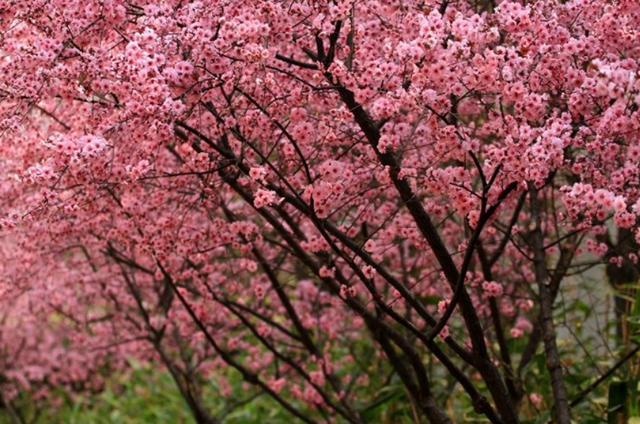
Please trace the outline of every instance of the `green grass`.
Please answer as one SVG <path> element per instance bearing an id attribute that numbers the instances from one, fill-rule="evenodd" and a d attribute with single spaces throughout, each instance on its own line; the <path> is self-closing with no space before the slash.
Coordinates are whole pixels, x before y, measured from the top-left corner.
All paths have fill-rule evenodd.
<path id="1" fill-rule="evenodd" d="M 106 389 L 102 393 L 70 396 L 64 393 L 59 394 L 64 400 L 59 408 L 48 403 L 38 410 L 29 399 L 24 398 L 15 403 L 26 423 L 35 424 L 63 423 L 68 424 L 135 424 L 154 423 L 189 424 L 195 423 L 190 411 L 169 373 L 135 364 L 131 371 L 112 378 Z M 204 401 L 210 413 L 226 424 L 246 424 L 279 423 L 294 424 L 295 420 L 267 396 L 252 396 L 246 390 L 237 376 L 229 376 L 235 395 L 231 397 L 238 403 L 232 405 L 216 394 L 217 390 L 212 386 L 205 390 Z M 0 424 L 14 424 L 6 410 L 0 409 Z"/>

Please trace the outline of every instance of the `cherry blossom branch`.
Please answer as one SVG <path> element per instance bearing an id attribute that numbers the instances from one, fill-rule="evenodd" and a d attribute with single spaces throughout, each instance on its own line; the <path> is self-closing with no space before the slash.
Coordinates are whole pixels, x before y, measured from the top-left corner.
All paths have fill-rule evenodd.
<path id="1" fill-rule="evenodd" d="M 492 267 L 500 258 L 510 239 L 513 229 L 517 222 L 523 207 L 524 206 L 527 193 L 525 190 L 520 196 L 506 230 L 496 249 L 488 260 L 488 265 Z"/>
<path id="2" fill-rule="evenodd" d="M 309 167 L 305 158 L 299 146 L 299 143 L 295 139 L 283 125 L 268 112 L 266 108 L 262 106 L 259 102 L 239 88 L 236 88 L 236 90 L 249 100 L 255 107 L 272 121 L 292 144 L 301 162 L 305 172 L 308 182 L 311 183 L 312 179 L 311 173 Z"/>
<path id="3" fill-rule="evenodd" d="M 242 322 L 244 326 L 250 330 L 251 334 L 258 339 L 265 348 L 272 353 L 279 359 L 290 366 L 294 370 L 309 384 L 318 392 L 328 406 L 349 422 L 354 424 L 362 422 L 360 418 L 351 411 L 346 410 L 335 404 L 331 398 L 319 384 L 315 383 L 308 373 L 302 367 L 299 363 L 283 354 L 270 343 L 255 327 L 248 319 L 231 307 L 227 309 L 238 318 Z"/>
<path id="4" fill-rule="evenodd" d="M 275 56 L 278 60 L 282 61 L 290 65 L 306 69 L 314 70 L 318 70 L 319 69 L 317 65 L 315 64 L 303 62 L 277 53 Z"/>
<path id="5" fill-rule="evenodd" d="M 176 364 L 170 359 L 162 345 L 162 339 L 165 331 L 157 331 L 151 323 L 150 315 L 144 305 L 140 290 L 124 268 L 125 263 L 128 267 L 133 260 L 123 261 L 121 255 L 114 255 L 115 250 L 111 244 L 108 251 L 111 257 L 116 260 L 121 271 L 121 274 L 132 296 L 143 319 L 146 328 L 149 334 L 149 338 L 154 348 L 160 356 L 162 361 L 172 376 L 181 394 L 187 403 L 194 417 L 199 424 L 218 424 L 218 420 L 207 413 L 203 405 L 196 397 L 190 388 L 191 384 L 186 384 L 183 380 L 184 375 Z"/>
<path id="6" fill-rule="evenodd" d="M 244 367 L 225 351 L 221 347 L 215 340 L 202 321 L 200 320 L 191 306 L 175 284 L 171 276 L 162 265 L 160 262 L 156 262 L 158 266 L 168 283 L 173 289 L 175 294 L 193 321 L 219 356 L 230 366 L 238 371 L 247 382 L 258 386 L 289 412 L 306 423 L 312 424 L 314 422 L 305 415 L 297 408 L 283 398 L 264 382 L 254 373 Z"/>
<path id="7" fill-rule="evenodd" d="M 500 194 L 495 204 L 485 211 L 486 197 L 486 191 L 490 185 L 486 185 L 485 193 L 483 193 L 482 200 L 481 214 L 475 229 L 468 243 L 458 279 L 455 286 L 454 293 L 445 310 L 442 316 L 436 325 L 434 325 L 427 336 L 431 339 L 435 338 L 445 326 L 453 313 L 460 299 L 464 285 L 464 281 L 481 233 L 485 225 L 494 213 L 513 190 L 517 189 L 517 183 L 513 182 L 506 187 Z"/>
<path id="8" fill-rule="evenodd" d="M 346 244 L 371 266 L 373 267 L 402 294 L 421 315 L 432 322 L 435 322 L 429 315 L 424 308 L 404 286 L 384 270 L 377 262 L 373 261 L 370 257 L 354 244 L 351 240 L 325 221 L 321 223 L 309 208 L 296 194 L 295 200 L 286 192 L 275 186 L 268 185 L 267 187 L 274 190 L 280 195 L 313 220 L 319 230 L 324 231 L 325 228 L 329 229 L 333 235 L 338 237 L 341 241 Z M 280 175 L 279 171 L 273 167 L 266 157 L 262 156 L 259 150 L 243 136 L 239 129 L 236 129 L 235 135 L 252 147 L 255 152 L 259 155 L 266 164 L 271 166 L 272 170 L 277 174 L 280 180 L 288 184 L 285 177 Z M 248 169 L 242 163 L 233 153 L 226 149 L 218 149 L 219 152 L 231 160 L 248 174 Z M 205 141 L 209 145 L 214 145 L 216 144 L 201 133 L 181 121 L 177 124 L 186 129 Z M 291 191 L 295 193 L 294 187 L 290 187 Z M 330 240 L 327 235 L 325 239 Z"/>
<path id="9" fill-rule="evenodd" d="M 400 172 L 400 167 L 393 155 L 388 152 L 383 153 L 377 148 L 380 137 L 379 130 L 363 107 L 355 99 L 353 92 L 336 83 L 339 87 L 338 92 L 342 100 L 349 109 L 374 150 L 381 164 L 389 167 L 389 174 L 403 202 L 409 211 L 423 236 L 424 236 L 441 266 L 450 285 L 454 291 L 459 277 L 459 273 L 447 249 L 421 203 L 406 181 L 398 177 Z M 468 294 L 464 288 L 461 288 L 460 300 L 462 307 L 462 312 L 477 358 L 476 363 L 490 390 L 505 422 L 514 423 L 518 422 L 512 402 L 503 381 L 495 367 L 490 360 L 485 341 L 483 329 L 474 307 Z M 329 72 L 325 72 L 325 77 L 332 82 L 334 78 Z"/>
<path id="10" fill-rule="evenodd" d="M 315 215 L 309 211 L 306 205 L 302 204 L 298 198 L 292 198 L 287 193 L 283 192 L 276 187 L 269 186 L 270 189 L 274 189 L 278 194 L 283 196 L 295 206 L 299 208 L 302 212 L 308 215 L 313 219 Z M 228 158 L 236 163 L 241 168 L 243 168 L 242 162 L 237 159 L 230 151 L 226 149 L 217 149 Z M 230 179 L 225 175 L 223 175 L 223 179 L 235 190 L 241 194 L 243 192 L 232 179 Z M 179 125 L 201 138 L 207 138 L 196 130 L 179 121 Z M 484 411 L 490 411 L 490 408 L 487 408 L 485 402 L 479 401 L 474 403 L 480 409 Z M 318 229 L 327 228 L 333 228 L 325 222 L 321 225 L 316 225 Z M 248 195 L 244 194 L 245 199 L 249 204 L 253 204 L 252 200 Z M 341 242 L 351 244 L 351 241 L 347 238 L 343 236 Z M 215 144 L 213 141 L 206 139 L 207 144 L 211 145 Z M 379 269 L 379 266 L 373 261 L 370 262 Z M 424 338 L 425 336 L 418 331 L 419 337 Z M 237 134 L 243 139 L 248 142 L 241 134 Z M 365 254 L 358 248 L 361 255 Z M 490 416 L 492 412 L 487 412 L 488 416 Z M 387 311 L 391 308 L 384 307 Z M 263 215 L 263 210 L 259 212 Z M 273 226 L 275 222 L 271 222 Z M 432 322 L 435 322 L 432 317 Z M 413 326 L 408 327 L 413 329 Z M 477 360 L 473 361 L 477 363 Z"/>
<path id="11" fill-rule="evenodd" d="M 447 369 L 455 379 L 459 381 L 471 398 L 476 411 L 485 415 L 493 423 L 503 423 L 486 399 L 481 395 L 465 375 L 454 365 L 446 354 L 432 341 L 426 340 L 429 348 Z M 290 246 L 300 260 L 322 281 L 326 283 L 334 295 L 339 295 L 339 287 L 331 278 L 323 277 L 320 273 L 320 266 L 314 263 L 313 261 L 278 222 L 275 218 L 264 209 L 259 209 L 258 212 L 277 230 Z M 354 311 L 370 322 L 375 323 L 376 328 L 380 328 L 405 352 L 410 352 L 414 350 L 408 341 L 384 322 L 376 319 L 370 314 L 364 306 L 351 297 L 346 297 L 345 301 Z M 227 179 L 227 183 L 250 204 L 254 204 L 251 198 L 235 181 Z M 411 329 L 420 337 L 424 339 L 424 335 L 409 323 L 404 322 L 406 326 Z M 379 303 L 380 308 L 384 308 L 391 313 L 397 319 L 402 319 L 385 305 Z M 341 274 L 336 271 L 336 277 L 340 278 Z M 346 285 L 347 281 L 342 279 L 342 283 Z M 421 367 L 417 363 L 415 367 Z M 431 318 L 432 322 L 436 321 Z"/>

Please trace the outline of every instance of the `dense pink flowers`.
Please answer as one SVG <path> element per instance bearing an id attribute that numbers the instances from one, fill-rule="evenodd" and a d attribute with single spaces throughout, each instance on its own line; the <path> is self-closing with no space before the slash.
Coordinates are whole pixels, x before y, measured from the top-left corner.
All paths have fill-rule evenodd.
<path id="1" fill-rule="evenodd" d="M 541 310 L 538 289 L 594 260 L 619 266 L 637 262 L 637 252 L 613 252 L 610 231 L 629 231 L 640 242 L 640 47 L 637 42 L 640 8 L 635 1 L 568 0 L 512 1 L 213 1 L 30 0 L 0 3 L 3 58 L 0 62 L 0 235 L 1 239 L 0 302 L 14 304 L 25 329 L 50 316 L 67 318 L 35 330 L 45 342 L 25 341 L 34 350 L 2 371 L 8 379 L 2 387 L 10 398 L 20 386 L 62 376 L 56 360 L 37 365 L 48 350 L 68 348 L 68 385 L 103 365 L 109 356 L 89 352 L 85 345 L 113 354 L 119 367 L 129 355 L 160 362 L 171 370 L 218 380 L 221 394 L 233 397 L 222 369 L 231 369 L 295 415 L 302 403 L 314 421 L 327 414 L 356 423 L 369 377 L 355 353 L 364 339 L 380 352 L 366 366 L 392 369 L 395 353 L 421 373 L 418 361 L 433 353 L 447 373 L 449 356 L 503 386 L 483 393 L 506 423 L 515 407 L 502 399 L 514 370 L 491 368 L 496 361 L 504 366 L 505 337 L 521 338 L 533 334 Z M 6 320 L 7 347 L 23 337 L 19 328 Z M 532 394 L 528 399 L 537 407 L 549 403 Z"/>

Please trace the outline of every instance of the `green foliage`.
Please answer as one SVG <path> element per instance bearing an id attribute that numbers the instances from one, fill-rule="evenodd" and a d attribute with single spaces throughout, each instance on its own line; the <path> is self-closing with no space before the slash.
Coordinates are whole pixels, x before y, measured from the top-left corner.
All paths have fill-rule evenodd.
<path id="1" fill-rule="evenodd" d="M 27 398 L 21 398 L 15 404 L 25 422 L 32 424 L 64 423 L 69 424 L 134 424 L 155 423 L 190 424 L 195 422 L 187 405 L 169 373 L 138 364 L 133 364 L 131 371 L 112 378 L 105 391 L 97 394 L 71 397 L 64 393 L 60 393 L 63 403 L 58 407 L 48 404 L 38 408 L 34 407 L 34 402 Z M 237 402 L 230 404 L 217 395 L 218 391 L 214 384 L 207 386 L 203 395 L 205 405 L 211 413 L 226 424 L 291 423 L 291 416 L 268 397 L 249 393 L 238 376 L 233 374 L 228 377 Z M 0 424 L 14 424 L 6 410 L 0 410 Z"/>
<path id="2" fill-rule="evenodd" d="M 30 402 L 26 399 L 21 399 L 17 405 L 26 421 L 37 423 L 100 424 L 168 423 L 185 424 L 194 422 L 187 406 L 181 396 L 171 377 L 168 373 L 154 371 L 147 367 L 136 366 L 129 372 L 119 376 L 111 381 L 105 391 L 99 394 L 79 397 L 67 397 L 61 407 L 57 408 L 45 406 L 41 411 L 36 411 L 33 407 L 29 407 Z M 10 423 L 9 417 L 1 417 L 0 423 Z"/>

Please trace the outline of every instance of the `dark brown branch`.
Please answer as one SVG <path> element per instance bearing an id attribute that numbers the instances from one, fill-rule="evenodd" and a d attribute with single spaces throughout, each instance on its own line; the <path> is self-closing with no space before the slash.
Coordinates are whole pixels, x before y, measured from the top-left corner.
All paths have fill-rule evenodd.
<path id="1" fill-rule="evenodd" d="M 432 339 L 437 336 L 447 323 L 453 313 L 462 294 L 464 286 L 464 282 L 474 251 L 479 240 L 480 235 L 485 225 L 506 197 L 517 187 L 517 183 L 514 182 L 508 185 L 500 194 L 495 204 L 490 207 L 486 212 L 484 211 L 486 202 L 486 192 L 489 188 L 483 175 L 484 192 L 482 198 L 482 209 L 480 217 L 475 229 L 468 243 L 456 286 L 452 297 L 443 315 L 438 322 L 430 331 L 428 337 Z"/>
<path id="2" fill-rule="evenodd" d="M 500 258 L 510 239 L 513 228 L 516 224 L 525 202 L 525 201 L 528 192 L 524 191 L 518 199 L 518 202 L 505 232 L 498 246 L 489 260 L 489 265 L 492 267 Z"/>
<path id="3" fill-rule="evenodd" d="M 337 46 L 337 42 L 339 37 L 342 26 L 342 20 L 337 20 L 334 25 L 334 30 L 329 37 L 329 41 L 330 43 L 328 51 L 324 59 L 323 63 L 326 69 L 331 65 L 334 59 L 336 51 Z"/>
<path id="4" fill-rule="evenodd" d="M 275 58 L 286 63 L 290 65 L 296 66 L 304 69 L 317 70 L 319 69 L 317 65 L 300 61 L 297 60 L 289 57 L 284 56 L 280 54 L 276 54 Z"/>

